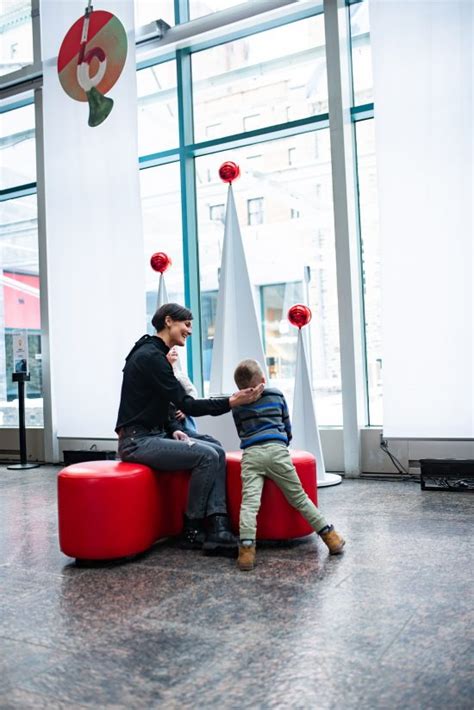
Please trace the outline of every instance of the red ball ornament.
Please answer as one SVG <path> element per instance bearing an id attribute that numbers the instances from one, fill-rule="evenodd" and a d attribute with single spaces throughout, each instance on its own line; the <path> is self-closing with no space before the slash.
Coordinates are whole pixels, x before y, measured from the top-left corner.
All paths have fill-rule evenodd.
<path id="1" fill-rule="evenodd" d="M 219 171 L 219 176 L 223 182 L 232 183 L 235 179 L 239 177 L 240 173 L 240 168 L 235 162 L 231 161 L 226 161 L 220 166 Z"/>
<path id="2" fill-rule="evenodd" d="M 150 264 L 153 270 L 161 273 L 165 272 L 172 263 L 171 259 L 163 252 L 157 252 L 152 255 L 150 260 Z"/>
<path id="3" fill-rule="evenodd" d="M 292 325 L 296 326 L 300 329 L 311 321 L 312 315 L 310 308 L 308 306 L 301 304 L 296 304 L 289 309 L 288 314 L 288 319 Z"/>

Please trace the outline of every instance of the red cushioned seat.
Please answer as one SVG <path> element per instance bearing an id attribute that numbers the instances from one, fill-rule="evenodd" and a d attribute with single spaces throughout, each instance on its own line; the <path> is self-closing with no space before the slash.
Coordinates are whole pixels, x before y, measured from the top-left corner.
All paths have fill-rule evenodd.
<path id="1" fill-rule="evenodd" d="M 177 534 L 181 531 L 187 498 L 190 474 L 186 471 L 172 472 L 155 472 L 145 465 L 112 461 L 95 461 L 68 466 L 58 474 L 58 506 L 60 547 L 63 553 L 74 558 L 93 560 L 118 558 L 145 551 L 160 537 Z"/>
<path id="2" fill-rule="evenodd" d="M 310 534 L 314 531 L 307 521 L 289 504 L 281 491 L 272 480 L 267 479 L 264 485 L 260 510 L 257 519 L 257 539 L 274 540 L 296 538 Z M 227 453 L 227 504 L 233 532 L 238 533 L 240 508 L 242 496 L 241 473 L 241 465 L 242 451 Z M 316 462 L 313 455 L 304 451 L 290 451 L 290 455 L 304 489 L 312 501 L 317 505 L 317 493 Z"/>

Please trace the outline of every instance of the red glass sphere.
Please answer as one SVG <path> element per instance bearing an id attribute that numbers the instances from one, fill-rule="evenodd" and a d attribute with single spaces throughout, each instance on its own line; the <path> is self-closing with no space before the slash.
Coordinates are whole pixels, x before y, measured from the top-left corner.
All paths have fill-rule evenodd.
<path id="1" fill-rule="evenodd" d="M 231 161 L 226 161 L 220 166 L 219 171 L 219 176 L 223 182 L 232 183 L 235 179 L 239 177 L 240 173 L 240 168 L 235 162 Z"/>
<path id="2" fill-rule="evenodd" d="M 152 255 L 150 260 L 150 264 L 153 270 L 161 273 L 165 272 L 172 263 L 171 259 L 163 252 L 157 252 Z"/>
<path id="3" fill-rule="evenodd" d="M 292 325 L 296 326 L 300 329 L 311 321 L 312 315 L 310 308 L 308 306 L 301 304 L 296 304 L 289 309 L 288 314 L 288 319 Z"/>

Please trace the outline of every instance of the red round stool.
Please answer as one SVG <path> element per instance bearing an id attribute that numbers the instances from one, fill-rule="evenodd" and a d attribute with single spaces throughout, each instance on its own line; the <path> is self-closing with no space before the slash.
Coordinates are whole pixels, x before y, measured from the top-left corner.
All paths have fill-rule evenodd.
<path id="1" fill-rule="evenodd" d="M 142 552 L 150 547 L 160 537 L 177 534 L 181 532 L 189 482 L 189 472 L 155 472 L 145 465 L 112 461 L 94 461 L 68 466 L 58 474 L 58 507 L 60 548 L 65 555 L 85 560 L 103 560 L 124 557 Z"/>
<path id="2" fill-rule="evenodd" d="M 301 537 L 313 533 L 313 529 L 300 513 L 289 504 L 281 491 L 272 480 L 267 479 L 264 484 L 260 509 L 257 519 L 257 539 L 264 540 L 277 540 Z M 231 452 L 226 455 L 227 463 L 227 504 L 233 532 L 238 533 L 239 527 L 239 518 L 242 495 L 241 474 L 241 465 L 242 451 Z M 290 456 L 304 489 L 312 501 L 317 505 L 317 491 L 316 462 L 313 455 L 304 451 L 290 451 Z"/>

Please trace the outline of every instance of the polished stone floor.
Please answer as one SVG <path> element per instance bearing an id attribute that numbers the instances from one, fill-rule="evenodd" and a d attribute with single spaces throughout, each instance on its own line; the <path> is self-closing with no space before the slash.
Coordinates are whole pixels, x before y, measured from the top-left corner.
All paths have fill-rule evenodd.
<path id="1" fill-rule="evenodd" d="M 78 568 L 58 550 L 55 493 L 56 468 L 44 468 L 23 472 L 0 470 L 0 708 L 207 708 L 306 708 L 310 709 L 439 708 L 466 709 L 474 706 L 473 665 L 473 554 L 472 517 L 474 498 L 470 492 L 422 492 L 416 482 L 346 481 L 338 487 L 320 490 L 320 507 L 348 539 L 345 555 L 332 559 L 314 535 L 292 544 L 262 547 L 258 553 L 259 567 L 252 573 L 239 573 L 232 559 L 181 551 L 163 542 L 134 562 L 94 569 Z"/>

